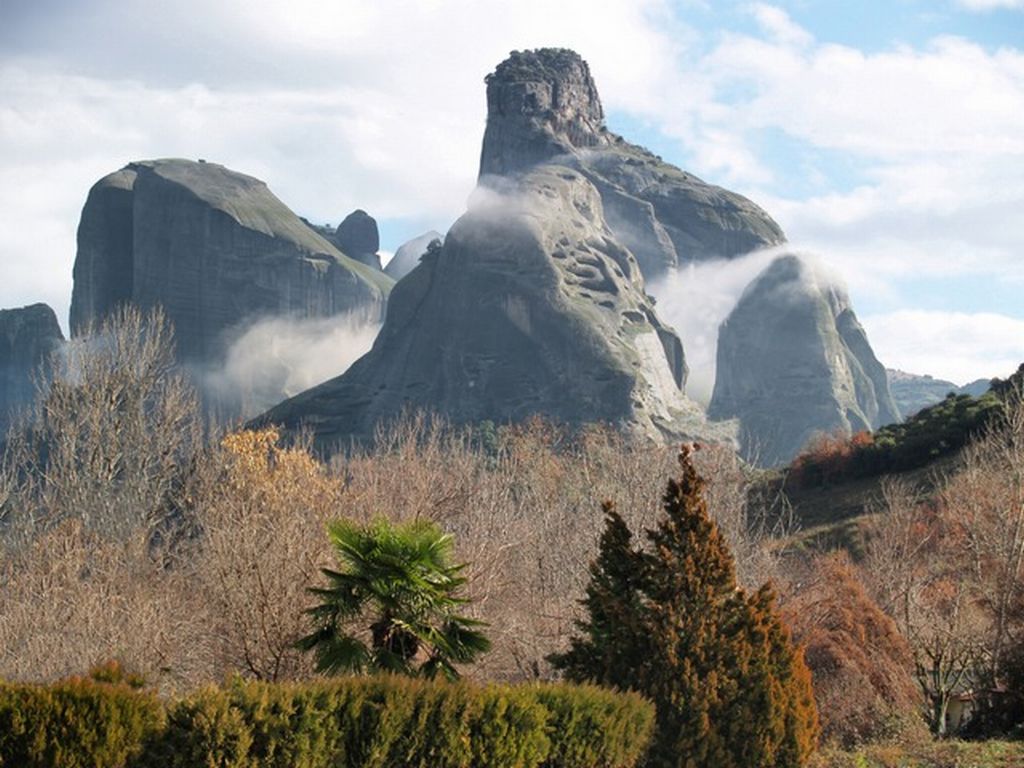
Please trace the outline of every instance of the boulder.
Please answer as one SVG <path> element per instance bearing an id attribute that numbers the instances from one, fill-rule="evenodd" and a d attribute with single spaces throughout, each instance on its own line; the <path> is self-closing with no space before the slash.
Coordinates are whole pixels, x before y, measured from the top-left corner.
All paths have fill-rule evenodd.
<path id="1" fill-rule="evenodd" d="M 747 288 L 719 330 L 716 379 L 708 414 L 713 419 L 739 419 L 741 450 L 747 458 L 768 466 L 789 462 L 816 433 L 853 432 L 872 429 L 900 420 L 883 366 L 878 362 L 844 291 L 806 261 L 795 255 L 783 255 L 774 260 Z"/>
<path id="2" fill-rule="evenodd" d="M 648 282 L 680 264 L 735 256 L 786 241 L 781 229 L 764 210 L 743 196 L 705 182 L 606 129 L 601 101 L 587 65 L 577 53 L 563 49 L 543 49 L 513 53 L 486 78 L 488 114 L 480 167 L 481 181 L 518 173 L 539 163 L 556 163 L 575 168 L 594 184 L 601 196 L 608 225 L 620 241 L 633 252 Z"/>
<path id="3" fill-rule="evenodd" d="M 17 309 L 0 310 L 0 443 L 6 434 L 12 415 L 33 402 L 36 392 L 37 377 L 49 376 L 51 356 L 60 348 L 64 338 L 55 314 L 51 307 L 42 302 Z"/>
<path id="4" fill-rule="evenodd" d="M 187 362 L 215 363 L 222 358 L 230 337 L 255 319 L 268 316 L 316 317 L 355 312 L 374 322 L 382 316 L 392 279 L 343 254 L 284 205 L 262 181 L 213 163 L 169 159 L 135 162 L 97 182 L 88 195 L 79 226 L 71 311 L 71 332 L 75 336 L 121 303 L 132 302 L 143 308 L 160 303 L 175 327 L 179 356 Z"/>
<path id="5" fill-rule="evenodd" d="M 432 230 L 408 241 L 399 247 L 392 258 L 385 267 L 384 272 L 396 281 L 401 279 L 415 268 L 421 258 L 427 251 L 429 245 L 435 241 L 440 243 L 444 235 Z"/>
<path id="6" fill-rule="evenodd" d="M 357 209 L 350 214 L 340 223 L 333 236 L 333 242 L 341 252 L 350 257 L 379 271 L 383 268 L 378 253 L 380 246 L 378 226 L 374 218 L 361 209 Z"/>
<path id="7" fill-rule="evenodd" d="M 605 224 L 599 192 L 581 173 L 560 165 L 540 165 L 515 177 L 500 188 L 481 189 L 467 212 L 450 230 L 444 242 L 428 250 L 418 265 L 395 286 L 383 327 L 371 351 L 340 376 L 274 407 L 254 423 L 277 423 L 292 431 L 308 427 L 322 448 L 370 438 L 376 425 L 411 408 L 442 414 L 454 423 L 482 421 L 517 422 L 538 414 L 563 423 L 609 422 L 632 432 L 657 438 L 707 435 L 710 430 L 699 409 L 681 392 L 687 372 L 682 347 L 675 333 L 658 320 L 635 259 Z"/>

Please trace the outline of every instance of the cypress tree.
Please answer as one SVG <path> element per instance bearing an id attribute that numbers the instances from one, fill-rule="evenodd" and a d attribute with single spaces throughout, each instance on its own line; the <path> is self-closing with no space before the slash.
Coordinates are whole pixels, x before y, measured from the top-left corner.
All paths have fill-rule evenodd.
<path id="1" fill-rule="evenodd" d="M 606 526 L 584 602 L 589 617 L 577 625 L 580 635 L 572 639 L 569 651 L 550 660 L 571 679 L 592 681 L 642 693 L 656 704 L 657 724 L 648 764 L 658 768 L 795 767 L 807 763 L 819 731 L 808 670 L 777 614 L 771 589 L 766 586 L 750 597 L 737 587 L 733 559 L 718 527 L 710 517 L 704 497 L 705 484 L 692 462 L 691 448 L 685 446 L 680 454 L 681 477 L 669 481 L 663 500 L 665 515 L 655 528 L 646 531 L 647 549 L 634 548 L 629 528 L 609 504 L 605 506 Z"/>
<path id="2" fill-rule="evenodd" d="M 600 541 L 598 558 L 590 565 L 590 578 L 583 604 L 587 610 L 587 619 L 575 622 L 579 633 L 570 640 L 570 648 L 565 654 L 552 655 L 551 660 L 570 680 L 581 681 L 595 679 L 625 691 L 635 686 L 638 659 L 645 658 L 640 650 L 643 639 L 641 632 L 641 600 L 642 555 L 633 549 L 631 532 L 611 501 L 603 503 L 605 528 Z"/>

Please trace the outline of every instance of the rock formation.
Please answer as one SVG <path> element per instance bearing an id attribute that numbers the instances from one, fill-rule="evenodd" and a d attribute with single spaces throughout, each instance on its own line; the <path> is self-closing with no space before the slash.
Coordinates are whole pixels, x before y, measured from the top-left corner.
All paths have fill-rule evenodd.
<path id="1" fill-rule="evenodd" d="M 17 309 L 0 310 L 0 443 L 4 438 L 12 415 L 19 409 L 30 405 L 35 395 L 37 375 L 47 376 L 50 358 L 65 340 L 54 312 L 47 304 L 39 303 Z"/>
<path id="2" fill-rule="evenodd" d="M 312 317 L 357 311 L 373 321 L 380 319 L 392 281 L 386 276 L 346 256 L 295 215 L 260 181 L 216 164 L 173 159 L 132 163 L 100 180 L 90 191 L 80 222 L 71 311 L 71 334 L 77 334 L 116 306 L 129 301 L 144 307 L 160 303 L 174 324 L 180 357 L 187 362 L 217 361 L 224 352 L 229 333 L 262 316 L 277 315 Z"/>
<path id="3" fill-rule="evenodd" d="M 569 424 L 604 421 L 650 436 L 704 434 L 708 428 L 698 408 L 681 393 L 687 370 L 679 338 L 656 317 L 635 260 L 605 225 L 599 193 L 580 173 L 561 166 L 537 166 L 496 191 L 484 189 L 470 209 L 450 230 L 442 247 L 433 249 L 394 287 L 385 323 L 371 351 L 340 376 L 279 405 L 256 421 L 282 424 L 287 428 L 309 427 L 322 448 L 369 437 L 378 422 L 411 407 L 441 413 L 456 423 L 482 420 L 519 421 L 537 413 Z"/>
<path id="4" fill-rule="evenodd" d="M 815 433 L 836 431 L 857 432 L 900 420 L 890 392 L 885 370 L 876 358 L 844 292 L 798 256 L 784 255 L 773 261 L 748 287 L 720 329 L 718 342 L 716 380 L 708 415 L 713 419 L 739 418 L 741 449 L 745 456 L 768 466 L 784 463 L 793 458 Z"/>
<path id="5" fill-rule="evenodd" d="M 942 401 L 949 394 L 964 394 L 976 397 L 986 393 L 992 385 L 992 379 L 978 379 L 961 386 L 949 381 L 935 378 L 929 375 L 918 375 L 894 369 L 886 369 L 887 377 L 894 401 L 903 419 L 907 419 L 923 409 Z"/>
<path id="6" fill-rule="evenodd" d="M 575 168 L 591 181 L 600 193 L 607 222 L 621 243 L 632 251 L 649 282 L 678 264 L 737 255 L 785 241 L 782 230 L 760 207 L 738 194 L 710 185 L 605 129 L 602 106 L 587 64 L 574 52 L 562 49 L 544 49 L 513 53 L 486 78 L 488 115 L 480 166 L 481 181 L 486 183 L 489 176 L 508 176 L 542 163 L 556 163 Z"/>
<path id="7" fill-rule="evenodd" d="M 440 233 L 432 230 L 404 243 L 399 247 L 392 258 L 385 267 L 384 272 L 396 281 L 401 279 L 416 267 L 420 259 L 427 251 L 429 245 L 436 240 L 439 245 L 443 237 Z"/>
<path id="8" fill-rule="evenodd" d="M 343 254 L 379 271 L 382 269 L 380 257 L 378 253 L 380 246 L 378 226 L 374 218 L 361 209 L 357 209 L 347 216 L 339 225 L 334 233 L 333 242 Z"/>

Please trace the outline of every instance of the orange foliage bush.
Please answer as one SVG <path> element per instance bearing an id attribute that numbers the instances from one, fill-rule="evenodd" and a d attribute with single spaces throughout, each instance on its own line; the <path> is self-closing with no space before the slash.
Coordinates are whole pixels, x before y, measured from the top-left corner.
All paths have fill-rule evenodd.
<path id="1" fill-rule="evenodd" d="M 856 461 L 864 451 L 872 446 L 874 441 L 873 435 L 867 431 L 861 431 L 851 435 L 840 430 L 830 433 L 820 433 L 811 439 L 801 454 L 794 459 L 791 465 L 790 478 L 798 487 L 809 487 L 842 481 L 854 474 Z"/>
<path id="2" fill-rule="evenodd" d="M 923 702 L 913 676 L 913 660 L 910 648 L 894 623 L 869 596 L 854 565 L 845 552 L 834 552 L 812 561 L 799 587 L 784 600 L 784 613 L 794 633 L 794 639 L 805 647 L 805 660 L 811 671 L 824 737 L 847 746 L 884 736 L 914 720 Z"/>

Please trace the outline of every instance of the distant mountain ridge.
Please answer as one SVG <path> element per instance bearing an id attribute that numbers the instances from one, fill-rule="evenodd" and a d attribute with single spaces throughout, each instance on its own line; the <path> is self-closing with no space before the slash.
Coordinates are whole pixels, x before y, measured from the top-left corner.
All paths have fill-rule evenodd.
<path id="1" fill-rule="evenodd" d="M 919 375 L 886 368 L 886 374 L 893 397 L 902 418 L 908 418 L 925 408 L 941 401 L 949 394 L 965 394 L 977 397 L 987 392 L 992 383 L 992 379 L 978 379 L 963 386 L 927 375 Z"/>

